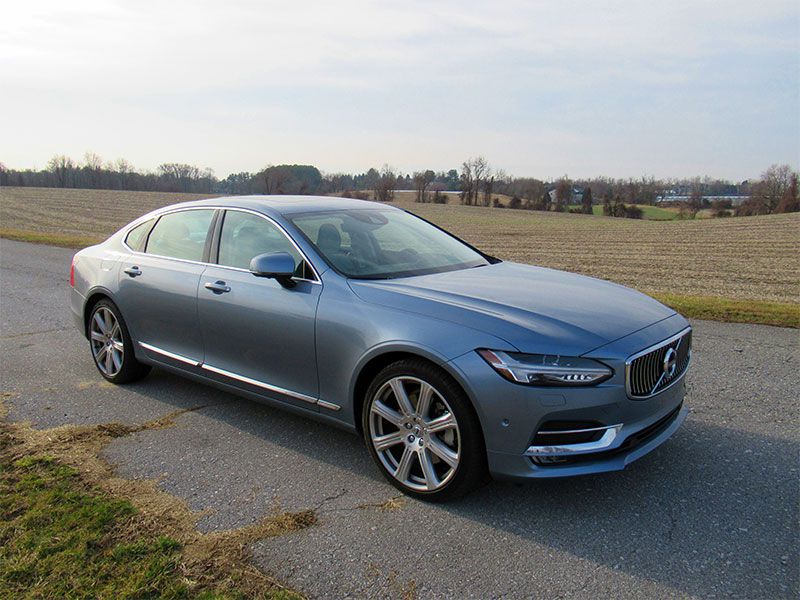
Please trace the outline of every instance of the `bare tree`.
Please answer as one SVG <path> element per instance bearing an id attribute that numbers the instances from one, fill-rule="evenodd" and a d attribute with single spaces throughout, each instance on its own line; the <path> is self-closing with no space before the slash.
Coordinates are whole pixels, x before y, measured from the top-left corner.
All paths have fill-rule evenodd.
<path id="1" fill-rule="evenodd" d="M 478 197 L 482 180 L 489 175 L 490 171 L 488 164 L 484 157 L 479 157 L 472 159 L 472 168 L 474 181 L 473 192 L 473 198 L 472 205 L 478 205 Z"/>
<path id="2" fill-rule="evenodd" d="M 593 204 L 592 191 L 591 187 L 585 187 L 582 198 L 582 212 L 585 214 L 593 214 Z"/>
<path id="3" fill-rule="evenodd" d="M 54 174 L 56 179 L 57 187 L 67 187 L 75 167 L 74 161 L 69 157 L 65 155 L 55 155 L 48 163 L 48 170 Z"/>
<path id="4" fill-rule="evenodd" d="M 763 209 L 763 213 L 771 213 L 775 211 L 789 188 L 794 174 L 790 166 L 786 164 L 782 165 L 775 164 L 769 167 L 761 176 L 761 180 L 753 187 L 752 198 L 755 204 Z"/>
<path id="5" fill-rule="evenodd" d="M 489 176 L 484 180 L 483 193 L 483 206 L 490 206 L 495 180 L 495 176 Z"/>
<path id="6" fill-rule="evenodd" d="M 472 169 L 471 161 L 469 160 L 462 163 L 462 168 L 460 176 L 461 192 L 461 204 L 471 204 L 472 194 L 472 190 L 474 186 L 474 179 Z"/>
<path id="7" fill-rule="evenodd" d="M 261 173 L 261 178 L 264 184 L 265 193 L 269 195 L 280 194 L 285 194 L 287 184 L 291 178 L 291 174 L 288 169 L 278 166 L 268 165 Z"/>
<path id="8" fill-rule="evenodd" d="M 412 180 L 416 194 L 416 202 L 424 203 L 428 201 L 427 189 L 434 180 L 436 176 L 434 171 L 430 170 L 414 172 Z"/>
<path id="9" fill-rule="evenodd" d="M 686 207 L 689 218 L 695 218 L 702 207 L 704 198 L 700 178 L 697 178 L 693 183 L 690 195 Z"/>
<path id="10" fill-rule="evenodd" d="M 555 191 L 556 200 L 555 209 L 558 212 L 564 212 L 572 199 L 572 193 L 573 187 L 571 181 L 566 175 L 557 181 Z"/>
<path id="11" fill-rule="evenodd" d="M 385 164 L 381 170 L 374 194 L 375 200 L 385 202 L 393 201 L 397 182 L 397 178 L 394 169 L 387 164 Z"/>
<path id="12" fill-rule="evenodd" d="M 798 173 L 792 173 L 790 180 L 789 185 L 785 191 L 783 196 L 777 207 L 775 212 L 779 213 L 800 212 L 800 195 L 798 195 Z"/>

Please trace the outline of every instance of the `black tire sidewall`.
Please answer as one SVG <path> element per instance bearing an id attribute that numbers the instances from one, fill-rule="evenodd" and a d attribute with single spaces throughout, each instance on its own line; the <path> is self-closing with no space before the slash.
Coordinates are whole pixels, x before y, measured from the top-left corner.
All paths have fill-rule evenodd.
<path id="1" fill-rule="evenodd" d="M 381 472 L 390 483 L 407 495 L 426 501 L 437 502 L 451 500 L 462 496 L 488 480 L 485 444 L 479 420 L 469 399 L 461 387 L 449 374 L 430 362 L 420 359 L 406 359 L 391 364 L 380 371 L 368 387 L 364 400 L 361 418 L 364 440 L 373 459 Z M 408 376 L 420 379 L 431 385 L 445 398 L 458 423 L 461 446 L 459 464 L 453 477 L 444 487 L 432 492 L 427 492 L 410 489 L 393 477 L 383 465 L 371 442 L 369 420 L 372 401 L 379 389 L 389 380 L 399 376 Z"/>

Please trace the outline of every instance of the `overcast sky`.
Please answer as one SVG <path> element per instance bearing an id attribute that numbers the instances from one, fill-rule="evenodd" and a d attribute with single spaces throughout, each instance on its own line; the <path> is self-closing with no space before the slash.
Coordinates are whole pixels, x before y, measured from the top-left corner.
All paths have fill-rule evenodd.
<path id="1" fill-rule="evenodd" d="M 773 162 L 800 163 L 800 4 L 795 0 L 726 1 L 502 1 L 286 2 L 248 0 L 172 1 L 0 0 L 0 160 L 10 167 L 41 167 L 57 152 L 79 159 L 90 149 L 109 161 L 123 156 L 140 169 L 152 169 L 162 162 L 188 162 L 211 168 L 222 178 L 232 171 L 257 170 L 270 163 L 310 163 L 327 172 L 358 171 L 388 163 L 403 171 L 456 168 L 469 156 L 483 154 L 493 166 L 521 176 L 686 176 L 705 174 L 734 179 L 752 178 Z"/>

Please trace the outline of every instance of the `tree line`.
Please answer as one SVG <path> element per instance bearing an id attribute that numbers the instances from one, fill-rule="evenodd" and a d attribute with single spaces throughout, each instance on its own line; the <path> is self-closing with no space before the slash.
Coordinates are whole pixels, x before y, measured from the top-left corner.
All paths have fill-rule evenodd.
<path id="1" fill-rule="evenodd" d="M 0 162 L 0 186 L 53 187 L 238 195 L 243 194 L 339 194 L 382 201 L 392 201 L 396 190 L 413 190 L 416 202 L 447 202 L 455 195 L 463 205 L 548 211 L 592 213 L 595 205 L 601 205 L 603 215 L 641 219 L 640 205 L 654 205 L 674 199 L 685 217 L 694 217 L 702 208 L 711 208 L 713 216 L 748 215 L 799 211 L 798 172 L 787 165 L 772 165 L 757 180 L 736 182 L 710 178 L 658 179 L 646 176 L 626 179 L 603 177 L 571 179 L 565 175 L 554 180 L 512 176 L 501 169 L 494 169 L 482 155 L 465 160 L 459 169 L 435 172 L 432 168 L 403 174 L 387 164 L 358 174 L 340 173 L 323 173 L 313 165 L 269 165 L 257 172 L 232 173 L 220 180 L 211 170 L 184 163 L 163 163 L 154 171 L 137 170 L 125 159 L 105 163 L 97 154 L 88 152 L 80 162 L 64 155 L 55 155 L 43 169 L 9 169 Z"/>

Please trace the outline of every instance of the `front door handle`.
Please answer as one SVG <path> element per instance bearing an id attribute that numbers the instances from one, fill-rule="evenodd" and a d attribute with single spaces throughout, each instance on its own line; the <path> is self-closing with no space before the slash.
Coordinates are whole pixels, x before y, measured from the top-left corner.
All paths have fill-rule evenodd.
<path id="1" fill-rule="evenodd" d="M 138 276 L 142 275 L 142 272 L 138 266 L 132 266 L 125 269 L 124 268 L 124 272 L 128 274 L 130 277 L 134 278 Z"/>
<path id="2" fill-rule="evenodd" d="M 225 282 L 220 280 L 213 283 L 209 282 L 204 284 L 204 287 L 209 290 L 216 294 L 229 293 L 231 290 L 230 286 L 227 286 Z"/>

